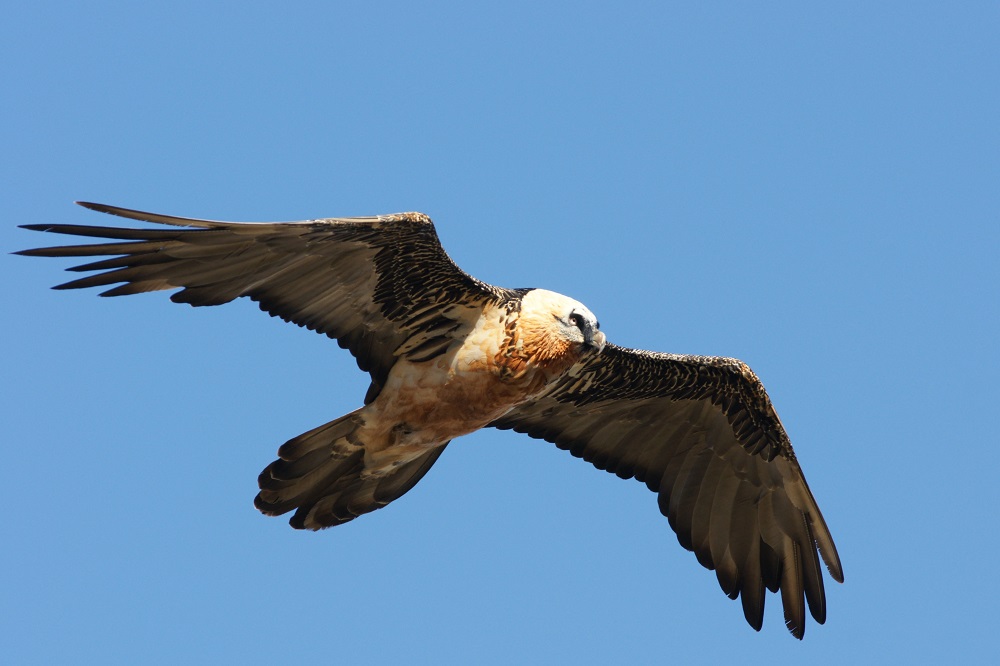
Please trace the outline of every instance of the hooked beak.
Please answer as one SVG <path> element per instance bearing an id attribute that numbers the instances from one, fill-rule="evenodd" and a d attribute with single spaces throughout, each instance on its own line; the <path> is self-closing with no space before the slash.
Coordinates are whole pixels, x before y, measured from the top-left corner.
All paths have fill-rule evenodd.
<path id="1" fill-rule="evenodd" d="M 584 342 L 586 346 L 595 349 L 599 353 L 604 349 L 606 342 L 606 337 L 604 333 L 589 326 L 587 326 L 584 332 Z"/>

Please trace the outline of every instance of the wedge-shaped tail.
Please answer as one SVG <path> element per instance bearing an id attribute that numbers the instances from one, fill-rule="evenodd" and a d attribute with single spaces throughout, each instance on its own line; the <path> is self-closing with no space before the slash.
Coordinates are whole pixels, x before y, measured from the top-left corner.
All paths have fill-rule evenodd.
<path id="1" fill-rule="evenodd" d="M 383 507 L 405 494 L 423 477 L 444 450 L 446 444 L 429 450 L 421 456 L 392 469 L 374 474 L 365 467 L 365 443 L 358 438 L 362 422 L 358 412 L 353 412 L 291 439 L 279 448 L 279 457 L 262 471 L 258 479 L 260 490 L 255 499 L 255 506 L 265 514 L 275 516 L 296 510 L 289 522 L 293 528 L 316 530 L 345 523 L 359 516 Z"/>

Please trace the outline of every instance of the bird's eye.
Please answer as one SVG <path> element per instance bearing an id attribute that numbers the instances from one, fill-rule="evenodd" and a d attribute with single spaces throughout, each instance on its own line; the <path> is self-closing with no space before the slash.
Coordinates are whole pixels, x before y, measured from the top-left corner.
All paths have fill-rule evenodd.
<path id="1" fill-rule="evenodd" d="M 583 325 L 583 317 L 579 314 L 574 312 L 570 315 L 569 320 L 571 324 L 581 329 L 582 331 Z"/>

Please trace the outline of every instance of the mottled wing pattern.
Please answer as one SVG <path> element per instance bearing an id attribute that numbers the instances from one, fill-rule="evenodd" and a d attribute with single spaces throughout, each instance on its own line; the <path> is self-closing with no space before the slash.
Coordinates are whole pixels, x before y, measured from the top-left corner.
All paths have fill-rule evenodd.
<path id="1" fill-rule="evenodd" d="M 766 588 L 781 593 L 786 625 L 800 639 L 805 627 L 805 601 L 817 622 L 825 622 L 825 594 L 817 549 L 835 580 L 843 582 L 842 568 L 831 535 L 804 478 L 786 434 L 761 383 L 747 366 L 736 359 L 673 355 L 626 349 L 609 344 L 602 353 L 581 363 L 541 398 L 518 408 L 491 425 L 546 440 L 622 478 L 636 478 L 658 494 L 659 506 L 685 548 L 693 550 L 703 566 L 715 570 L 723 591 L 733 599 L 740 595 L 747 620 L 757 631 L 761 628 Z"/>
<path id="2" fill-rule="evenodd" d="M 112 296 L 179 288 L 170 300 L 198 306 L 223 304 L 244 295 L 256 301 L 265 312 L 335 339 L 355 356 L 360 367 L 372 374 L 375 394 L 399 354 L 418 361 L 439 354 L 477 318 L 484 303 L 500 300 L 506 292 L 481 282 L 462 272 L 443 250 L 430 218 L 416 212 L 363 218 L 335 218 L 283 223 L 232 223 L 173 217 L 98 204 L 80 203 L 93 210 L 169 226 L 141 229 L 51 224 L 24 225 L 26 229 L 113 240 L 96 244 L 44 248 L 24 251 L 23 255 L 57 257 L 111 257 L 69 269 L 98 273 L 56 287 L 62 289 L 116 285 L 101 295 Z"/>

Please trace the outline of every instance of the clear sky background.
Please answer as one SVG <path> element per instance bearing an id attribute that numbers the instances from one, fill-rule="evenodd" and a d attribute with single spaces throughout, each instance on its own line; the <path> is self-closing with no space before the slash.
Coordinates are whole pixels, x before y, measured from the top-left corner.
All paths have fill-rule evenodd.
<path id="1" fill-rule="evenodd" d="M 5 505 L 0 553 L 0 652 L 8 663 L 689 663 L 986 661 L 996 656 L 999 539 L 997 438 L 1000 209 L 1000 5 L 992 2 L 690 3 L 279 3 L 12 2 L 0 27 L 3 334 L 2 408 Z M 432 215 L 448 253 L 473 276 L 507 287 L 542 286 L 572 295 L 597 313 L 611 341 L 636 348 L 740 357 L 754 367 L 771 394 L 840 549 L 847 583 L 828 582 L 829 622 L 809 625 L 801 644 L 785 632 L 778 597 L 769 595 L 763 631 L 756 635 L 692 554 L 681 549 L 649 490 L 595 469 L 548 444 L 508 432 L 484 431 L 455 442 L 415 490 L 385 510 L 323 533 L 300 533 L 252 508 L 257 474 L 284 440 L 358 407 L 368 383 L 350 356 L 327 339 L 270 318 L 246 301 L 202 310 L 171 304 L 163 293 L 118 299 L 49 290 L 72 262 L 11 256 L 9 252 L 60 240 L 14 228 L 23 223 L 119 223 L 71 204 L 76 198 L 193 217 L 266 221 L 418 210 Z"/>

